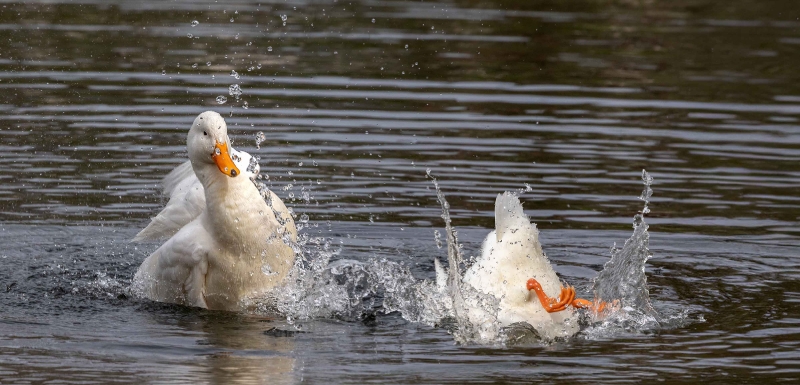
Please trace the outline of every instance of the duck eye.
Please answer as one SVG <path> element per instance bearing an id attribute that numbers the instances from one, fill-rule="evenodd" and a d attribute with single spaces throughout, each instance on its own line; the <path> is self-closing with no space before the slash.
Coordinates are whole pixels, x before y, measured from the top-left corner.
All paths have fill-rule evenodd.
<path id="1" fill-rule="evenodd" d="M 207 132 L 205 130 L 204 132 L 204 136 L 207 136 Z"/>

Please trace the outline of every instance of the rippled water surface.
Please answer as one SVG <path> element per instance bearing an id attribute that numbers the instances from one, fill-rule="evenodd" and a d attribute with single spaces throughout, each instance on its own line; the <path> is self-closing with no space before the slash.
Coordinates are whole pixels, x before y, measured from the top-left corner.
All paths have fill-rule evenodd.
<path id="1" fill-rule="evenodd" d="M 453 1 L 101 1 L 0 1 L 0 227 L 0 383 L 286 383 L 645 382 L 687 383 L 788 382 L 800 381 L 800 83 L 800 5 L 782 1 L 709 0 Z M 632 217 L 641 209 L 641 169 L 646 168 L 655 180 L 648 216 L 651 258 L 646 271 L 653 307 L 665 314 L 684 314 L 681 322 L 661 327 L 589 334 L 566 341 L 489 346 L 456 344 L 446 328 L 410 322 L 398 312 L 384 313 L 376 300 L 373 315 L 302 320 L 209 311 L 155 303 L 131 297 L 128 285 L 138 266 L 158 245 L 128 243 L 161 207 L 158 180 L 186 158 L 185 135 L 195 115 L 210 108 L 224 115 L 236 147 L 259 156 L 270 187 L 299 215 L 309 215 L 308 234 L 330 238 L 337 251 L 333 259 L 402 263 L 417 280 L 433 279 L 433 257 L 445 258 L 433 235 L 445 225 L 427 167 L 437 176 L 467 255 L 474 255 L 493 223 L 495 194 L 519 190 L 528 215 L 539 225 L 543 246 L 561 278 L 585 291 L 610 256 L 610 248 L 631 236 Z M 268 140 L 257 150 L 253 137 L 262 130 Z M 228 91 L 236 83 L 243 94 Z"/>

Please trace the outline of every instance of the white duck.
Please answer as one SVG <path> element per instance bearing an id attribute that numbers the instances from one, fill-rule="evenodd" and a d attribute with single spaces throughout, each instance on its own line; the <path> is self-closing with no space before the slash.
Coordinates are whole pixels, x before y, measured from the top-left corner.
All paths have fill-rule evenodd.
<path id="1" fill-rule="evenodd" d="M 498 194 L 495 205 L 495 220 L 496 230 L 489 233 L 482 245 L 481 255 L 465 273 L 462 282 L 471 286 L 478 291 L 495 297 L 498 301 L 497 321 L 502 328 L 523 322 L 532 325 L 543 339 L 573 336 L 579 329 L 573 307 L 589 307 L 589 301 L 575 299 L 574 289 L 562 287 L 559 279 L 542 250 L 536 225 L 531 223 L 518 198 L 513 193 Z M 482 322 L 488 319 L 481 309 L 471 309 L 468 313 L 471 321 Z M 444 270 L 437 264 L 437 283 L 440 288 L 446 279 Z"/>
<path id="2" fill-rule="evenodd" d="M 297 233 L 292 217 L 282 201 L 272 191 L 265 201 L 251 180 L 243 176 L 228 151 L 230 145 L 224 120 L 217 112 L 207 111 L 196 118 L 187 136 L 187 146 L 192 172 L 202 185 L 205 204 L 198 215 L 189 221 L 142 263 L 134 278 L 134 290 L 153 300 L 214 309 L 237 311 L 245 309 L 249 298 L 265 296 L 269 291 L 282 284 L 294 263 L 294 253 L 289 244 L 296 241 Z M 165 177 L 165 188 L 171 196 L 170 205 L 175 197 L 174 192 L 181 187 L 184 194 L 191 194 L 191 175 L 185 163 Z M 192 208 L 176 203 L 176 216 L 158 221 L 173 225 L 158 227 L 170 231 L 191 216 Z M 197 203 L 198 199 L 184 196 L 185 200 Z M 166 208 L 160 215 L 170 216 Z"/>

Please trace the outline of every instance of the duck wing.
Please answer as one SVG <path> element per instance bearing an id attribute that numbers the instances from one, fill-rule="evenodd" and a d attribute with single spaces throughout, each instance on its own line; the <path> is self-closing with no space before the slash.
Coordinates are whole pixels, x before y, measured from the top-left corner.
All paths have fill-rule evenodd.
<path id="1" fill-rule="evenodd" d="M 133 242 L 154 241 L 170 237 L 176 233 L 183 227 L 201 214 L 205 209 L 206 204 L 203 186 L 195 175 L 189 160 L 177 167 L 166 176 L 161 183 L 164 195 L 170 196 L 167 204 L 157 216 L 152 218 L 150 223 L 134 237 Z"/>
<path id="2" fill-rule="evenodd" d="M 213 248 L 210 234 L 202 227 L 201 219 L 197 219 L 185 226 L 148 257 L 139 268 L 132 284 L 133 290 L 146 297 L 156 301 L 180 304 L 207 308 L 205 297 L 205 284 L 208 265 L 209 254 Z"/>

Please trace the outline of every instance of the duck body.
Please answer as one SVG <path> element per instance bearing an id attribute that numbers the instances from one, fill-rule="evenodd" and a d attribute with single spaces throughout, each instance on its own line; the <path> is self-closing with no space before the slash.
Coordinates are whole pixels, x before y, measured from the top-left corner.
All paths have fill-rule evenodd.
<path id="1" fill-rule="evenodd" d="M 290 244 L 296 241 L 297 233 L 292 217 L 282 201 L 272 192 L 264 199 L 252 181 L 241 174 L 230 159 L 223 165 L 213 156 L 217 147 L 228 148 L 227 128 L 220 114 L 211 111 L 198 115 L 186 140 L 193 174 L 203 187 L 204 206 L 199 214 L 188 222 L 142 263 L 134 278 L 134 288 L 144 296 L 155 301 L 175 303 L 212 309 L 236 311 L 247 309 L 247 299 L 267 295 L 273 289 L 281 285 L 294 264 L 294 252 Z M 190 189 L 185 194 L 193 194 Z"/>
<path id="2" fill-rule="evenodd" d="M 517 197 L 509 192 L 497 196 L 495 207 L 495 230 L 488 234 L 482 245 L 481 255 L 465 273 L 462 282 L 471 286 L 478 291 L 495 297 L 498 301 L 497 321 L 501 327 L 507 327 L 517 323 L 527 323 L 535 328 L 540 337 L 547 339 L 570 336 L 579 331 L 574 311 L 570 308 L 554 313 L 548 313 L 534 294 L 527 289 L 526 284 L 529 278 L 535 278 L 541 285 L 545 293 L 552 298 L 558 297 L 561 290 L 561 282 L 542 250 L 536 225 L 531 223 Z"/>

